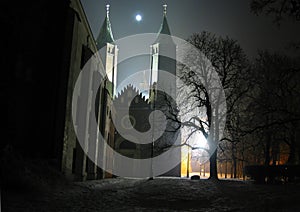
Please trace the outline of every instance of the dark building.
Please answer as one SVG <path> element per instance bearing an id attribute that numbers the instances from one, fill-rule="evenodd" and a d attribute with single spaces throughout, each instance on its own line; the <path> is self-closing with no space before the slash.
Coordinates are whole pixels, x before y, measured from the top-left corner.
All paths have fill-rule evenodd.
<path id="1" fill-rule="evenodd" d="M 1 94 L 4 101 L 1 105 L 4 119 L 2 128 L 5 133 L 2 145 L 11 144 L 15 150 L 29 157 L 41 157 L 55 160 L 57 167 L 61 167 L 62 147 L 62 142 L 64 135 L 64 124 L 66 108 L 68 81 L 75 51 L 74 40 L 80 38 L 84 41 L 80 44 L 80 52 L 83 45 L 92 50 L 93 39 L 89 29 L 79 1 L 69 1 L 65 0 L 57 1 L 34 1 L 28 2 L 20 1 L 14 2 L 6 1 L 1 1 L 1 24 L 8 31 L 1 34 L 5 51 L 2 52 L 1 63 L 4 76 L 1 80 L 1 86 L 5 92 Z M 74 30 L 80 24 L 85 26 L 86 33 L 81 33 Z"/>
<path id="2" fill-rule="evenodd" d="M 71 103 L 74 84 L 83 66 L 98 49 L 81 4 L 79 0 L 41 1 L 36 0 L 29 2 L 19 1 L 15 2 L 1 1 L 1 25 L 7 29 L 7 33 L 1 33 L 4 49 L 1 59 L 2 70 L 3 76 L 0 83 L 2 101 L 1 108 L 3 120 L 2 127 L 4 134 L 1 144 L 2 150 L 8 147 L 15 153 L 25 158 L 47 160 L 70 179 L 85 179 L 87 171 L 91 179 L 95 178 L 96 166 L 86 160 L 86 156 L 76 141 L 71 115 L 72 107 Z M 110 94 L 103 84 L 99 90 L 101 102 L 97 105 L 100 111 L 104 108 L 104 96 Z M 98 62 L 99 69 L 105 69 L 99 57 Z M 105 119 L 101 116 L 101 121 Z"/>

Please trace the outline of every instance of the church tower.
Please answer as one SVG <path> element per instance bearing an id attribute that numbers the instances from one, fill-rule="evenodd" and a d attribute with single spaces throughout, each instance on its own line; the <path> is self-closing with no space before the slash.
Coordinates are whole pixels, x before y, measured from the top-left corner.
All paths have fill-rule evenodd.
<path id="1" fill-rule="evenodd" d="M 150 95 L 149 99 L 151 106 L 154 110 L 159 110 L 169 117 L 167 120 L 167 125 L 164 133 L 157 141 L 153 142 L 153 155 L 159 155 L 161 154 L 175 144 L 181 136 L 179 130 L 180 126 L 178 122 L 175 121 L 171 118 L 178 115 L 176 100 L 176 46 L 172 38 L 169 26 L 167 20 L 167 5 L 163 5 L 163 20 L 155 42 L 151 45 L 150 72 L 150 77 L 149 81 L 150 85 Z M 181 173 L 180 164 L 162 175 L 167 176 L 175 176 L 180 177 Z M 181 157 L 181 152 L 180 148 L 174 148 L 169 150 L 177 159 Z M 173 76 L 165 76 L 164 71 L 172 75 Z M 155 120 L 152 125 L 161 124 Z M 174 160 L 174 158 L 170 158 L 170 160 Z"/>
<path id="2" fill-rule="evenodd" d="M 150 56 L 151 54 L 150 63 L 150 78 L 149 82 L 151 87 L 156 84 L 158 86 L 162 86 L 169 89 L 165 93 L 174 94 L 176 86 L 175 81 L 164 79 L 162 76 L 161 71 L 165 71 L 175 76 L 176 76 L 176 46 L 172 38 L 170 37 L 171 35 L 170 29 L 167 20 L 167 6 L 166 3 L 163 7 L 163 18 L 161 26 L 156 40 L 152 46 L 151 44 L 151 49 Z"/>
<path id="3" fill-rule="evenodd" d="M 96 43 L 98 51 L 100 50 L 100 56 L 104 64 L 105 69 L 108 80 L 112 83 L 111 88 L 108 88 L 110 93 L 112 97 L 116 94 L 117 78 L 117 65 L 118 49 L 117 45 L 114 44 L 115 40 L 114 40 L 109 17 L 109 11 L 110 5 L 106 5 L 106 16 L 104 21 L 100 30 L 100 32 L 96 40 Z"/>

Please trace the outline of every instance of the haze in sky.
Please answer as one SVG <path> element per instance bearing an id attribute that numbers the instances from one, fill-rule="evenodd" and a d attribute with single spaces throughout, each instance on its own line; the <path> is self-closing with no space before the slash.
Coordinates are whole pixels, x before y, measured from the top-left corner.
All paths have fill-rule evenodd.
<path id="1" fill-rule="evenodd" d="M 250 12 L 250 0 L 169 0 L 165 1 L 159 0 L 86 0 L 81 0 L 93 33 L 94 37 L 97 38 L 102 24 L 106 15 L 106 4 L 110 4 L 110 19 L 115 40 L 140 33 L 157 33 L 162 22 L 163 12 L 163 4 L 167 3 L 167 18 L 172 35 L 186 40 L 191 34 L 206 31 L 216 34 L 218 36 L 227 36 L 238 41 L 241 46 L 250 59 L 254 58 L 258 49 L 282 52 L 287 52 L 287 46 L 293 41 L 300 41 L 300 30 L 299 23 L 283 22 L 280 27 L 273 23 L 272 17 L 262 15 L 257 16 Z M 118 66 L 118 81 L 119 83 L 130 74 L 149 68 L 150 57 L 140 57 L 133 67 L 132 60 L 121 62 Z M 135 20 L 138 13 L 143 18 L 139 21 Z"/>
<path id="2" fill-rule="evenodd" d="M 283 22 L 280 27 L 273 23 L 271 17 L 261 16 L 257 16 L 251 13 L 249 4 L 251 0 L 169 0 L 165 1 L 157 0 L 130 0 L 126 1 L 122 0 L 81 0 L 89 21 L 94 37 L 97 37 L 104 18 L 106 14 L 105 9 L 105 4 L 110 4 L 110 18 L 115 39 L 118 39 L 127 36 L 140 33 L 157 33 L 159 29 L 162 19 L 163 4 L 167 2 L 167 16 L 172 35 L 185 39 L 193 33 L 200 32 L 204 30 L 223 36 L 227 36 L 237 40 L 247 54 L 251 57 L 255 55 L 258 49 L 268 49 L 272 51 L 283 51 L 286 47 L 287 43 L 291 41 L 299 40 L 300 34 L 300 30 L 299 23 Z M 142 21 L 137 22 L 135 18 L 138 13 L 142 16 Z"/>

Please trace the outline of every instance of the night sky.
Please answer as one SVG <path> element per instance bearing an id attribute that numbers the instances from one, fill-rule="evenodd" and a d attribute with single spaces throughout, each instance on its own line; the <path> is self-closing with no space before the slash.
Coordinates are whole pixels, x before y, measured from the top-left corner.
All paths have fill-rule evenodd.
<path id="1" fill-rule="evenodd" d="M 266 49 L 280 52 L 285 51 L 287 44 L 291 41 L 299 41 L 300 33 L 299 23 L 283 22 L 280 27 L 272 22 L 273 18 L 262 15 L 258 17 L 250 12 L 250 0 L 170 0 L 166 1 L 158 0 L 88 0 L 81 0 L 89 21 L 93 33 L 95 38 L 97 37 L 101 26 L 105 16 L 105 4 L 111 4 L 110 17 L 114 38 L 117 39 L 140 33 L 157 33 L 161 24 L 163 11 L 162 4 L 167 3 L 168 5 L 167 16 L 172 35 L 185 39 L 193 33 L 205 30 L 222 36 L 228 36 L 238 41 L 250 58 L 254 57 L 258 49 Z M 135 16 L 138 12 L 144 17 L 140 23 L 135 20 Z"/>

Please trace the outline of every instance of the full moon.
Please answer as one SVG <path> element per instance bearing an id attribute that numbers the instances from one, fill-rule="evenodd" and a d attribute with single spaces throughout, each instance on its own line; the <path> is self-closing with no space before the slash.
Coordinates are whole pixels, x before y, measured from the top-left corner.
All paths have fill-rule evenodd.
<path id="1" fill-rule="evenodd" d="M 138 13 L 135 17 L 136 21 L 140 22 L 142 20 L 142 16 L 139 14 Z"/>

